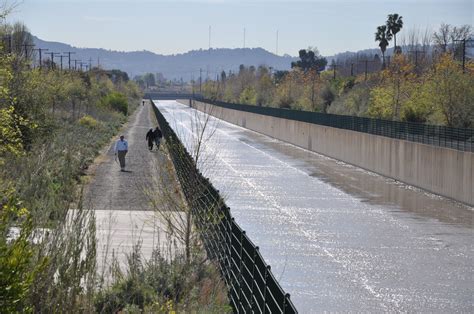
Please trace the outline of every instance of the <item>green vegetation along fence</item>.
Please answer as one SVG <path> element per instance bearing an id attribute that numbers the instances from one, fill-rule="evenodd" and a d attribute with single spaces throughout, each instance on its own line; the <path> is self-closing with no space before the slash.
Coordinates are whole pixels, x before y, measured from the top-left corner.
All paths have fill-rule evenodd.
<path id="1" fill-rule="evenodd" d="M 203 97 L 199 94 L 188 93 L 184 93 L 170 92 L 172 91 L 166 92 L 167 91 L 159 92 L 155 92 L 151 91 L 145 93 L 144 98 L 158 100 L 168 100 L 185 99 L 198 98 L 202 98 Z"/>
<path id="2" fill-rule="evenodd" d="M 283 118 L 332 127 L 377 135 L 415 142 L 465 151 L 474 152 L 474 129 L 467 129 L 442 126 L 428 125 L 419 123 L 403 122 L 342 115 L 327 114 L 312 112 L 248 105 L 228 103 L 206 99 L 195 98 L 201 101 L 224 108 Z"/>
<path id="3" fill-rule="evenodd" d="M 270 266 L 266 264 L 258 249 L 235 221 L 220 195 L 207 178 L 204 178 L 196 167 L 194 160 L 189 154 L 154 103 L 150 100 L 161 128 L 181 185 L 183 192 L 190 207 L 196 228 L 199 232 L 205 248 L 209 257 L 217 262 L 221 274 L 226 284 L 231 305 L 236 313 L 254 312 L 259 313 L 298 313 L 290 299 L 290 295 L 284 292 L 272 273 Z"/>

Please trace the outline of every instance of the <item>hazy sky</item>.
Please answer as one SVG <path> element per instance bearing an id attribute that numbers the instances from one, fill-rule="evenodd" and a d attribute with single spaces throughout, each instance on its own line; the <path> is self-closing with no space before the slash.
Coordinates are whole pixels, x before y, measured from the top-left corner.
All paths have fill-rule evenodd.
<path id="1" fill-rule="evenodd" d="M 209 28 L 211 24 L 211 48 L 234 48 L 243 46 L 243 29 L 246 28 L 246 47 L 262 47 L 272 52 L 276 52 L 276 32 L 279 31 L 279 43 L 278 54 L 297 55 L 298 49 L 316 46 L 324 56 L 339 52 L 378 47 L 373 38 L 376 27 L 385 23 L 387 14 L 394 13 L 402 14 L 405 25 L 399 36 L 414 28 L 423 30 L 427 28 L 436 29 L 442 22 L 456 25 L 473 24 L 474 0 L 401 0 L 395 1 L 377 0 L 306 0 L 301 1 L 267 0 L 242 1 L 232 0 L 95 0 L 22 0 L 7 21 L 23 21 L 34 34 L 44 40 L 65 42 L 79 47 L 103 48 L 123 51 L 148 50 L 162 54 L 173 54 L 201 48 L 207 49 Z"/>

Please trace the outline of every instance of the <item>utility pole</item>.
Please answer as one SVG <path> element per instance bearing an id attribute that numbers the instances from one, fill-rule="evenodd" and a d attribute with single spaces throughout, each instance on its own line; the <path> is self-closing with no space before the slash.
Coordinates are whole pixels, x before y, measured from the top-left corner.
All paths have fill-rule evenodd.
<path id="1" fill-rule="evenodd" d="M 365 66 L 365 81 L 367 80 L 368 76 L 368 64 L 369 62 L 373 62 L 375 61 L 370 61 L 367 59 L 363 60 L 359 60 L 362 62 L 364 62 Z"/>
<path id="2" fill-rule="evenodd" d="M 62 52 L 68 55 L 68 67 L 70 71 L 71 69 L 71 60 L 72 62 L 71 58 L 71 54 L 75 54 L 75 52 L 67 51 L 69 52 Z"/>
<path id="3" fill-rule="evenodd" d="M 92 59 L 90 56 L 89 63 L 89 72 L 92 68 Z"/>
<path id="4" fill-rule="evenodd" d="M 211 27 L 209 24 L 209 52 L 210 54 L 211 44 Z"/>
<path id="5" fill-rule="evenodd" d="M 67 56 L 64 55 L 60 55 L 59 58 L 60 56 L 60 68 L 62 72 L 63 69 L 63 58 Z"/>
<path id="6" fill-rule="evenodd" d="M 3 42 L 7 42 L 8 44 L 8 48 L 7 53 L 11 53 L 12 51 L 12 36 L 10 35 L 6 35 L 4 36 L 3 37 Z"/>
<path id="7" fill-rule="evenodd" d="M 49 53 L 51 62 L 50 69 L 53 70 L 55 66 L 54 65 L 54 57 L 58 55 L 59 55 L 59 53 L 53 52 L 49 52 L 47 53 L 48 55 Z"/>
<path id="8" fill-rule="evenodd" d="M 246 28 L 244 28 L 243 31 L 243 47 L 245 50 L 246 42 Z"/>
<path id="9" fill-rule="evenodd" d="M 274 54 L 278 55 L 278 51 L 279 37 L 279 32 L 277 29 L 276 34 L 276 53 Z"/>
<path id="10" fill-rule="evenodd" d="M 418 54 L 424 54 L 425 52 L 426 51 L 416 50 L 411 50 L 407 52 L 411 53 L 415 55 L 415 69 L 418 69 Z"/>
<path id="11" fill-rule="evenodd" d="M 199 91 L 201 95 L 202 93 L 202 68 L 200 68 L 200 72 L 199 83 Z"/>
<path id="12" fill-rule="evenodd" d="M 39 67 L 41 70 L 42 66 L 42 52 L 44 51 L 48 51 L 48 49 L 45 49 L 40 48 L 36 49 L 33 50 L 37 50 L 39 53 Z"/>
<path id="13" fill-rule="evenodd" d="M 31 48 L 36 46 L 33 44 L 23 44 L 22 47 L 24 48 L 25 54 L 25 60 L 28 60 L 28 48 L 31 47 Z"/>
<path id="14" fill-rule="evenodd" d="M 333 78 L 335 81 L 336 77 L 336 68 L 339 66 L 335 63 L 332 64 L 333 72 Z"/>
<path id="15" fill-rule="evenodd" d="M 465 69 L 466 55 L 466 42 L 473 42 L 474 40 L 472 39 L 463 39 L 461 40 L 454 40 L 454 42 L 462 42 L 462 65 L 463 73 L 465 73 Z"/>
<path id="16" fill-rule="evenodd" d="M 354 63 L 351 63 L 351 73 L 350 71 L 352 77 L 353 75 L 354 77 L 354 73 L 353 69 Z"/>
<path id="17" fill-rule="evenodd" d="M 367 80 L 368 72 L 368 61 L 367 59 L 363 62 L 365 62 L 365 81 Z"/>
<path id="18" fill-rule="evenodd" d="M 81 61 L 80 59 L 75 59 L 70 61 L 74 61 L 74 70 L 77 70 L 77 63 Z"/>

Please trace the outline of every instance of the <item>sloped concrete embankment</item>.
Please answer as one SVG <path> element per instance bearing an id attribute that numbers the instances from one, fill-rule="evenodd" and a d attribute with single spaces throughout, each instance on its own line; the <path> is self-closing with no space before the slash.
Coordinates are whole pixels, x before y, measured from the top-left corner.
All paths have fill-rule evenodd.
<path id="1" fill-rule="evenodd" d="M 323 126 L 314 124 L 224 108 L 196 101 L 194 105 L 198 110 L 209 113 L 214 116 L 223 120 L 295 145 L 342 161 L 428 191 L 443 196 L 474 206 L 474 153 L 466 152 L 369 134 Z M 189 105 L 189 100 L 179 100 L 182 104 Z"/>

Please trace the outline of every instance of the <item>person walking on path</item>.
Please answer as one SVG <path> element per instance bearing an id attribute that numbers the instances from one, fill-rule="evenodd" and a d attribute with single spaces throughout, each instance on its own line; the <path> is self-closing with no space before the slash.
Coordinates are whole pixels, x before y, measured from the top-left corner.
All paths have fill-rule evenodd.
<path id="1" fill-rule="evenodd" d="M 157 148 L 157 150 L 159 150 L 160 142 L 162 137 L 162 133 L 160 129 L 158 128 L 160 127 L 156 127 L 153 133 L 154 135 L 155 144 Z"/>
<path id="2" fill-rule="evenodd" d="M 147 142 L 148 140 L 148 146 L 150 151 L 152 151 L 153 147 L 153 142 L 154 144 L 155 137 L 153 129 L 151 129 L 147 132 L 146 137 Z"/>
<path id="3" fill-rule="evenodd" d="M 128 151 L 128 142 L 125 140 L 123 135 L 121 135 L 119 140 L 116 142 L 115 149 L 115 153 L 116 157 L 118 154 L 119 164 L 120 162 L 121 171 L 124 171 L 125 167 L 125 157 Z"/>

